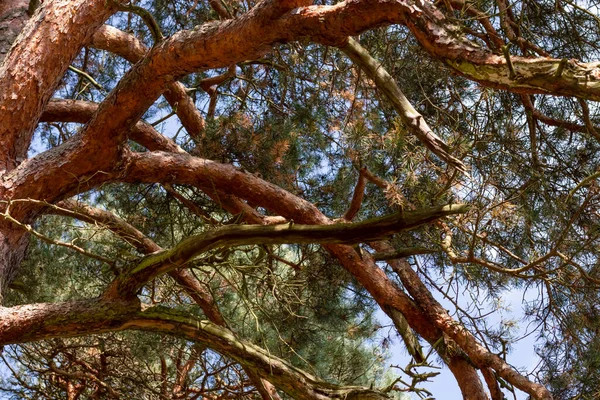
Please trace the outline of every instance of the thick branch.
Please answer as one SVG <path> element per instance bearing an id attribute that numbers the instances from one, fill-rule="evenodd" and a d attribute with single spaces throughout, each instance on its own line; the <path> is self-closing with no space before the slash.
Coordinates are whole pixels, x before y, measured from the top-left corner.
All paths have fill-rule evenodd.
<path id="1" fill-rule="evenodd" d="M 99 105 L 92 102 L 77 100 L 52 99 L 47 105 L 40 119 L 40 122 L 70 122 L 87 123 L 97 110 Z M 167 151 L 177 153 L 187 153 L 174 142 L 157 131 L 149 124 L 142 122 L 137 122 L 130 131 L 129 138 L 152 151 L 156 150 Z"/>
<path id="2" fill-rule="evenodd" d="M 7 55 L 0 69 L 0 140 L 3 144 L 0 150 L 0 170 L 12 170 L 18 163 L 18 159 L 25 159 L 34 129 L 43 109 L 63 75 L 79 51 L 97 29 L 117 9 L 115 4 L 101 0 L 58 0 L 44 2 L 40 11 L 35 13 L 25 26 L 18 41 Z M 34 62 L 38 65 L 44 65 L 43 69 L 33 67 Z"/>
<path id="3" fill-rule="evenodd" d="M 72 178 L 54 187 L 45 197 L 53 201 L 61 193 L 77 190 L 81 183 L 74 177 L 93 174 L 101 169 L 109 173 L 115 168 L 127 133 L 175 76 L 179 76 L 202 69 L 224 67 L 246 60 L 259 58 L 278 43 L 308 38 L 321 43 L 343 46 L 347 41 L 347 37 L 382 24 L 403 23 L 410 29 L 426 50 L 470 78 L 488 85 L 529 93 L 550 93 L 581 96 L 593 100 L 600 99 L 600 70 L 597 63 L 586 64 L 567 62 L 560 76 L 555 76 L 561 61 L 544 58 L 511 57 L 518 79 L 511 79 L 504 57 L 490 53 L 464 38 L 458 28 L 454 26 L 430 2 L 422 2 L 417 6 L 411 2 L 398 0 L 389 2 L 374 0 L 342 2 L 332 6 L 312 6 L 289 9 L 290 3 L 265 0 L 243 16 L 235 20 L 206 24 L 192 31 L 181 31 L 150 50 L 147 56 L 133 67 L 101 105 L 84 130 L 61 149 L 51 150 L 52 154 L 63 152 L 54 162 L 44 162 L 43 170 L 30 171 L 31 164 L 26 165 L 17 173 L 21 175 L 36 174 L 38 181 L 49 181 L 57 178 L 58 168 L 63 176 L 66 169 Z M 11 115 L 6 126 L 16 126 Z M 11 109 L 10 114 L 24 114 Z M 39 155 L 49 161 L 50 155 Z"/>
<path id="4" fill-rule="evenodd" d="M 320 226 L 308 225 L 286 224 L 269 226 L 243 225 L 224 226 L 212 231 L 185 239 L 172 249 L 148 256 L 130 270 L 118 276 L 105 293 L 106 298 L 132 297 L 141 286 L 157 276 L 184 265 L 195 256 L 215 248 L 255 244 L 314 243 L 352 243 L 373 240 L 393 234 L 403 230 L 407 230 L 449 215 L 463 213 L 468 210 L 468 206 L 455 204 L 415 212 L 398 214 L 350 224 L 318 225 Z"/>
<path id="5" fill-rule="evenodd" d="M 274 356 L 267 351 L 250 343 L 239 340 L 231 331 L 207 321 L 199 320 L 161 308 L 142 310 L 138 302 L 103 301 L 96 299 L 91 300 L 52 304 L 37 304 L 5 308 L 0 308 L 0 344 L 20 343 L 56 337 L 77 336 L 131 329 L 174 335 L 200 343 L 236 361 L 255 372 L 261 377 L 269 380 L 292 397 L 298 399 L 323 400 L 332 398 L 359 399 L 384 399 L 389 398 L 382 393 L 362 387 L 351 386 L 347 387 L 328 384 Z"/>
<path id="6" fill-rule="evenodd" d="M 159 246 L 134 227 L 108 211 L 99 209 L 74 200 L 66 200 L 49 209 L 50 212 L 59 215 L 63 215 L 79 219 L 92 224 L 100 223 L 125 240 L 141 252 L 147 254 L 162 250 Z M 188 270 L 173 270 L 168 273 L 186 292 L 197 304 L 211 322 L 223 327 L 227 327 L 227 323 L 217 306 L 213 297 Z M 257 389 L 266 400 L 275 400 L 279 397 L 270 384 L 258 376 L 251 370 L 245 371 L 256 385 Z"/>
<path id="7" fill-rule="evenodd" d="M 94 33 L 90 45 L 93 47 L 111 52 L 118 55 L 135 64 L 145 56 L 148 50 L 138 39 L 134 36 L 108 25 L 104 25 Z M 183 84 L 174 81 L 167 84 L 166 89 L 163 95 L 175 111 L 181 122 L 192 138 L 199 139 L 205 131 L 206 124 L 200 112 L 196 107 L 193 101 L 187 93 Z"/>

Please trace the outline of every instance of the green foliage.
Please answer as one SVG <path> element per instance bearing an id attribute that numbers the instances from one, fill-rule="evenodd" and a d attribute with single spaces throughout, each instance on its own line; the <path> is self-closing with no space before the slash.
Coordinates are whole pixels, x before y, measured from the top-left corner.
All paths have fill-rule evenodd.
<path id="1" fill-rule="evenodd" d="M 546 123 L 526 109 L 521 95 L 489 89 L 451 73 L 443 64 L 426 53 L 406 28 L 393 26 L 365 32 L 359 40 L 393 77 L 433 130 L 470 169 L 470 177 L 460 175 L 429 152 L 408 130 L 371 80 L 335 48 L 299 42 L 282 44 L 262 59 L 237 64 L 234 77 L 218 85 L 214 115 L 209 114 L 212 96 L 201 88 L 201 80 L 223 74 L 227 69 L 203 71 L 181 78 L 208 123 L 201 137 L 190 138 L 175 117 L 155 126 L 195 156 L 235 165 L 315 204 L 329 217 L 338 218 L 346 213 L 362 168 L 384 181 L 384 188 L 369 181 L 357 220 L 393 212 L 462 201 L 474 206 L 470 214 L 395 236 L 391 243 L 398 248 L 427 246 L 437 253 L 408 259 L 436 295 L 455 304 L 467 293 L 468 307 L 455 309 L 457 318 L 495 352 L 507 357 L 517 331 L 509 322 L 497 328 L 487 323 L 488 311 L 499 312 L 502 298 L 509 290 L 539 291 L 540 296 L 527 307 L 527 319 L 538 324 L 539 380 L 549 385 L 558 399 L 597 397 L 600 365 L 598 290 L 600 283 L 600 192 L 595 179 L 579 188 L 578 184 L 600 170 L 599 109 L 574 99 L 539 94 L 528 98 L 539 113 L 559 123 Z M 333 383 L 381 385 L 390 374 L 382 368 L 388 354 L 381 349 L 375 303 L 365 290 L 330 255 L 318 247 L 286 245 L 237 248 L 206 254 L 193 261 L 188 268 L 215 300 L 230 328 L 242 337 Z M 15 372 L 1 382 L 0 391 L 13 398 L 64 398 L 66 392 L 51 363 L 71 373 L 91 371 L 112 389 L 81 379 L 83 397 L 159 398 L 164 381 L 174 391 L 183 363 L 195 360 L 184 386 L 225 393 L 228 386 L 236 386 L 236 398 L 258 398 L 242 367 L 220 355 L 180 339 L 130 332 L 7 347 L 6 363 Z M 52 302 L 96 296 L 123 266 L 142 255 L 104 228 L 64 217 L 43 216 L 33 228 L 52 240 L 75 244 L 113 261 L 110 265 L 59 246 L 33 239 L 22 273 L 5 303 Z M 165 249 L 185 238 L 238 219 L 197 189 L 175 185 L 175 190 L 201 210 L 200 216 L 159 185 L 118 185 L 105 186 L 84 195 L 89 204 L 113 212 Z M 590 61 L 599 59 L 598 17 L 562 1 L 510 1 L 521 37 L 554 56 Z M 57 97 L 100 102 L 130 67 L 125 61 L 104 51 L 85 48 L 72 64 L 97 78 L 104 90 L 89 85 L 78 75 L 68 72 L 57 91 Z M 136 3 L 152 12 L 165 36 L 219 18 L 208 2 L 150 0 Z M 147 304 L 161 303 L 205 318 L 203 310 L 166 276 L 145 286 L 138 296 Z M 37 151 L 58 146 L 77 133 L 80 124 L 56 123 L 43 125 L 36 131 Z M 446 12 L 470 39 L 488 47 L 482 26 L 465 9 Z M 108 22 L 153 46 L 149 31 L 138 16 L 120 12 Z M 497 1 L 479 0 L 467 3 L 490 15 L 492 25 L 503 34 Z M 152 122 L 173 111 L 161 98 L 143 117 Z M 232 16 L 240 16 L 255 3 L 251 2 L 224 2 Z M 512 46 L 516 55 L 535 55 L 536 47 Z M 451 235 L 451 251 L 441 248 Z M 389 278 L 401 284 L 395 274 L 386 269 Z M 590 11 L 599 5 L 589 0 Z"/>

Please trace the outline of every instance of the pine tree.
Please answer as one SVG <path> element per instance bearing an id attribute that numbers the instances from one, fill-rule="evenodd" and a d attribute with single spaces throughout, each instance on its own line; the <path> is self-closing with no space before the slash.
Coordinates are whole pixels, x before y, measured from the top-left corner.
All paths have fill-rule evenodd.
<path id="1" fill-rule="evenodd" d="M 383 399 L 410 393 L 423 399 L 430 395 L 423 383 L 442 365 L 453 373 L 465 399 L 501 399 L 512 393 L 526 393 L 533 399 L 598 397 L 598 314 L 600 213 L 599 171 L 599 19 L 596 2 L 550 1 L 358 1 L 334 3 L 266 0 L 260 2 L 153 0 L 8 0 L 0 4 L 0 336 L 4 369 L 0 392 L 11 398 Z M 525 325 L 536 336 L 540 367 L 529 372 L 515 369 L 511 350 Z M 516 290 L 527 294 L 525 321 L 501 321 L 503 296 Z M 412 363 L 389 369 L 387 346 L 400 339 Z M 386 313 L 392 325 L 382 327 L 377 312 Z"/>

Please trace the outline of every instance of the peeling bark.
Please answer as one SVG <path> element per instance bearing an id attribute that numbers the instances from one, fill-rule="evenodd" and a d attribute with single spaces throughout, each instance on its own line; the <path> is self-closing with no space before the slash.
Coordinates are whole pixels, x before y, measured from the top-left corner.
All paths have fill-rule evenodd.
<path id="1" fill-rule="evenodd" d="M 149 50 L 135 37 L 110 26 L 104 25 L 93 35 L 90 46 L 109 51 L 122 57 L 134 64 L 143 58 Z M 186 91 L 185 87 L 180 83 L 175 81 L 167 83 L 165 92 L 163 94 L 165 98 L 176 112 L 182 124 L 186 129 L 192 138 L 197 140 L 203 135 L 206 125 L 203 117 Z"/>

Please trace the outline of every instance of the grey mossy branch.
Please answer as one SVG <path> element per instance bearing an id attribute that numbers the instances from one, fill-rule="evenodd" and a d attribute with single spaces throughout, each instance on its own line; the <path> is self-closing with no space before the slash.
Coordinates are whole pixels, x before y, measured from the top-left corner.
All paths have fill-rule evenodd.
<path id="1" fill-rule="evenodd" d="M 412 212 L 402 212 L 388 216 L 375 218 L 356 223 L 325 225 L 282 224 L 269 226 L 253 225 L 231 225 L 187 238 L 171 249 L 152 254 L 144 258 L 129 270 L 122 273 L 106 290 L 104 296 L 110 298 L 134 296 L 138 289 L 153 278 L 183 265 L 197 255 L 215 248 L 257 244 L 311 243 L 346 244 L 378 240 L 402 231 L 411 229 L 449 215 L 466 213 L 470 207 L 465 204 L 451 204 Z"/>
<path id="2" fill-rule="evenodd" d="M 449 153 L 449 149 L 446 143 L 434 133 L 425 121 L 423 117 L 412 105 L 403 93 L 394 79 L 383 67 L 380 63 L 376 60 L 356 41 L 349 37 L 347 44 L 339 48 L 366 73 L 368 77 L 374 81 L 377 87 L 387 98 L 392 104 L 403 122 L 408 128 L 426 147 L 440 158 L 460 171 L 467 174 L 468 170 L 464 163 Z"/>

